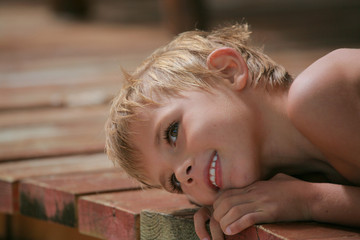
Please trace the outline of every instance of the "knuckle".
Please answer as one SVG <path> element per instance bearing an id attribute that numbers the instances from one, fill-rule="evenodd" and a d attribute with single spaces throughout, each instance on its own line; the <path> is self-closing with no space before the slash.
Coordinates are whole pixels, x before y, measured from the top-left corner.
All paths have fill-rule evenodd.
<path id="1" fill-rule="evenodd" d="M 241 207 L 237 206 L 232 208 L 228 211 L 228 215 L 231 217 L 241 217 L 242 213 Z"/>
<path id="2" fill-rule="evenodd" d="M 216 210 L 215 212 L 214 210 L 213 217 L 216 221 L 220 221 L 221 216 L 219 214 Z"/>
<path id="3" fill-rule="evenodd" d="M 232 204 L 233 205 L 230 199 L 227 199 L 223 201 L 222 206 L 224 209 L 228 209 L 232 208 Z"/>
<path id="4" fill-rule="evenodd" d="M 257 219 L 255 214 L 250 214 L 248 215 L 247 215 L 243 217 L 243 221 L 245 228 L 249 227 L 257 223 Z"/>

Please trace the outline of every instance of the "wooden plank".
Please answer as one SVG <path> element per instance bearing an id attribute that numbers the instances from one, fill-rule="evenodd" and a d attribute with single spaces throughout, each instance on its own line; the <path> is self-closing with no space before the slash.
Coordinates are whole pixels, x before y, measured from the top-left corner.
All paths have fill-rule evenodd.
<path id="1" fill-rule="evenodd" d="M 101 104 L 108 102 L 121 86 L 119 62 L 116 62 L 111 58 L 104 59 L 100 58 L 96 58 L 91 60 L 83 59 L 69 59 L 65 62 L 59 61 L 51 61 L 47 64 L 34 62 L 33 65 L 23 66 L 18 69 L 16 68 L 0 70 L 0 110 L 17 109 L 45 107 L 68 107 Z M 134 65 L 133 61 L 128 61 Z"/>
<path id="2" fill-rule="evenodd" d="M 0 212 L 7 213 L 16 213 L 18 210 L 18 184 L 21 180 L 32 177 L 49 175 L 66 173 L 85 172 L 107 169 L 112 169 L 113 165 L 110 160 L 109 161 L 103 152 L 98 154 L 84 155 L 43 159 L 33 159 L 30 161 L 20 161 L 4 163 L 0 164 Z"/>
<path id="3" fill-rule="evenodd" d="M 78 23 L 70 21 L 60 21 L 51 13 L 49 8 L 37 4 L 33 4 L 25 6 L 13 5 L 10 4 L 0 7 L 0 22 L 6 22 L 7 24 L 2 25 L 2 32 L 6 33 L 1 36 L 0 41 L 0 46 L 2 54 L 0 56 L 0 65 L 4 65 L 10 67 L 16 64 L 21 66 L 24 63 L 39 59 L 77 57 L 105 56 L 104 55 L 118 56 L 126 54 L 143 53 L 152 50 L 168 41 L 170 37 L 166 30 L 156 25 L 122 25 Z"/>
<path id="4" fill-rule="evenodd" d="M 81 197 L 78 203 L 79 225 L 79 231 L 84 234 L 103 239 L 113 240 L 118 239 L 140 239 L 140 231 L 139 227 L 140 221 L 140 212 L 145 209 L 150 209 L 154 210 L 161 209 L 166 209 L 169 211 L 175 211 L 187 208 L 195 208 L 195 206 L 189 202 L 184 195 L 179 195 L 171 194 L 162 190 L 145 190 L 141 191 L 128 191 L 119 193 L 105 194 Z"/>
<path id="5" fill-rule="evenodd" d="M 247 229 L 240 233 L 235 235 L 225 237 L 226 240 L 260 240 L 296 240 L 319 239 L 360 239 L 360 229 L 347 228 L 339 226 L 323 224 L 311 222 L 299 222 L 297 223 L 288 223 L 266 224 L 256 225 Z M 198 239 L 195 232 L 194 225 L 192 217 L 193 211 L 181 211 L 170 213 L 169 211 L 162 209 L 163 210 L 152 211 L 146 210 L 141 212 L 141 219 L 140 223 L 141 235 L 141 239 L 148 239 L 159 240 L 163 239 L 172 240 L 185 240 Z"/>
<path id="6" fill-rule="evenodd" d="M 145 210 L 141 212 L 140 223 L 140 231 L 141 239 L 147 239 L 160 240 L 164 239 L 171 240 L 197 240 L 199 239 L 196 234 L 194 226 L 193 215 L 195 213 L 194 209 L 183 209 L 176 211 L 171 212 L 164 208 L 165 209 L 151 210 Z M 258 226 L 248 228 L 239 234 L 225 237 L 226 240 L 258 240 Z M 274 240 L 281 240 L 280 238 L 274 238 Z M 208 230 L 209 232 L 209 226 L 207 226 Z"/>
<path id="7" fill-rule="evenodd" d="M 258 235 L 259 239 L 274 239 L 279 240 L 283 239 L 294 240 L 320 239 L 338 239 L 336 240 L 344 239 L 348 240 L 353 239 L 360 239 L 360 229 L 348 228 L 343 227 L 334 225 L 321 224 L 317 223 L 280 223 L 276 224 L 266 224 L 258 226 Z"/>
<path id="8" fill-rule="evenodd" d="M 5 240 L 9 239 L 13 240 L 17 239 L 18 240 L 22 239 L 25 240 L 62 240 L 66 239 L 73 240 L 98 240 L 98 239 L 83 235 L 78 232 L 77 229 L 54 223 L 24 216 L 20 214 L 16 214 L 8 217 L 9 224 L 11 227 L 8 234 L 1 238 L 0 239 Z"/>
<path id="9" fill-rule="evenodd" d="M 156 211 L 150 210 L 145 210 L 141 212 L 140 217 L 140 239 L 152 239 L 185 240 L 198 239 L 197 235 L 196 235 L 194 226 L 193 215 L 196 209 L 184 209 L 177 211 L 170 212 L 165 209 Z"/>
<path id="10" fill-rule="evenodd" d="M 9 88 L 0 88 L 0 111 L 8 110 L 32 108 L 57 107 L 72 107 L 105 104 L 109 102 L 120 87 L 120 81 L 108 81 L 103 77 L 101 78 L 105 81 L 100 82 L 71 84 L 58 86 L 53 84 L 52 85 Z"/>
<path id="11" fill-rule="evenodd" d="M 4 129 L 12 127 L 31 126 L 37 127 L 36 126 L 50 123 L 55 124 L 62 124 L 66 123 L 69 124 L 75 122 L 87 121 L 87 119 L 100 118 L 102 115 L 104 120 L 109 110 L 109 106 L 99 105 L 97 106 L 79 107 L 62 109 L 52 108 L 23 110 L 19 111 L 10 111 L 0 112 L 0 129 Z"/>
<path id="12" fill-rule="evenodd" d="M 77 214 L 76 212 L 77 198 L 82 195 L 95 194 L 105 192 L 134 189 L 139 188 L 139 185 L 132 180 L 120 169 L 107 170 L 91 172 L 81 172 L 38 177 L 27 179 L 21 182 L 19 186 L 20 202 L 20 213 L 28 216 L 59 223 L 72 227 L 77 226 Z"/>
<path id="13" fill-rule="evenodd" d="M 103 127 L 107 114 L 107 107 L 99 107 L 98 109 L 90 108 L 58 109 L 54 109 L 50 111 L 30 111 L 20 112 L 0 113 L 0 120 L 4 116 L 4 120 L 0 121 L 0 161 L 7 161 L 43 157 L 68 155 L 75 154 L 99 152 L 103 152 L 105 139 Z"/>

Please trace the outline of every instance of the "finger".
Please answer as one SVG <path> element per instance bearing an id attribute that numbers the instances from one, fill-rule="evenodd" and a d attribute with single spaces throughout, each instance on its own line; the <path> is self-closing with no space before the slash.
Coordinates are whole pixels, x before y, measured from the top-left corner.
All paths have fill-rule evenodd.
<path id="1" fill-rule="evenodd" d="M 245 216 L 250 214 L 256 212 L 255 205 L 250 203 L 251 204 L 242 204 L 233 206 L 231 209 L 229 209 L 227 213 L 220 219 L 218 221 L 224 233 L 226 232 L 228 226 L 229 226 L 232 224 Z M 217 209 L 216 209 L 213 214 L 213 216 L 215 216 Z"/>
<path id="2" fill-rule="evenodd" d="M 225 198 L 218 202 L 217 201 L 216 208 L 214 204 L 214 210 L 213 215 L 216 220 L 220 222 L 221 219 L 232 209 L 237 206 L 247 205 L 253 203 L 253 200 L 250 195 L 245 194 L 241 194 L 239 195 L 235 195 Z"/>
<path id="3" fill-rule="evenodd" d="M 221 193 L 218 198 L 214 201 L 213 206 L 215 208 L 217 208 L 219 204 L 225 200 L 223 199 L 227 199 L 230 198 L 234 196 L 238 196 L 242 194 L 245 191 L 242 189 L 229 189 L 222 192 Z"/>
<path id="4" fill-rule="evenodd" d="M 224 235 L 219 223 L 212 217 L 210 219 L 210 228 L 212 239 L 213 240 L 224 240 Z"/>
<path id="5" fill-rule="evenodd" d="M 258 223 L 263 223 L 267 222 L 264 220 L 266 219 L 263 213 L 261 212 L 257 212 L 253 213 L 250 213 L 246 215 L 234 222 L 228 226 L 226 228 L 224 232 L 227 235 L 233 235 L 239 233 L 248 228 Z"/>
<path id="6" fill-rule="evenodd" d="M 214 201 L 213 206 L 214 209 L 218 208 L 219 206 L 220 205 L 227 201 L 231 201 L 234 200 L 234 196 L 235 198 L 236 196 L 235 200 L 236 199 L 240 199 L 244 193 L 244 190 L 242 189 L 230 189 L 221 193 L 218 198 Z"/>
<path id="7" fill-rule="evenodd" d="M 194 221 L 195 231 L 197 235 L 201 240 L 205 240 L 205 239 L 209 240 L 211 239 L 209 234 L 207 231 L 206 227 L 206 223 L 210 218 L 210 213 L 208 209 L 204 207 L 201 207 L 194 215 Z"/>

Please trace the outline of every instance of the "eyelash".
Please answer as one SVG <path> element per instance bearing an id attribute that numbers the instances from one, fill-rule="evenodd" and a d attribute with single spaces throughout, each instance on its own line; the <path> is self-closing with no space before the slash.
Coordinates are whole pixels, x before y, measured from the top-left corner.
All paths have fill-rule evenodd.
<path id="1" fill-rule="evenodd" d="M 176 146 L 176 142 L 178 134 L 179 126 L 179 122 L 172 122 L 167 128 L 164 133 L 164 138 L 167 142 L 169 144 L 173 146 Z M 170 135 L 175 129 L 176 131 L 176 136 L 172 136 L 172 137 L 176 137 L 176 140 L 174 142 L 171 140 L 171 136 Z"/>
<path id="2" fill-rule="evenodd" d="M 176 142 L 178 136 L 179 130 L 179 122 L 175 122 L 175 121 L 171 123 L 164 132 L 164 138 L 167 142 L 168 144 L 172 146 L 176 146 Z M 176 178 L 175 174 L 174 173 L 169 177 L 168 181 L 171 188 L 171 192 L 176 193 L 182 193 L 182 190 L 179 182 Z M 173 142 L 172 137 L 177 138 Z M 174 132 L 176 133 L 175 136 L 171 136 Z"/>
<path id="3" fill-rule="evenodd" d="M 176 178 L 175 174 L 173 174 L 169 177 L 168 181 L 171 188 L 171 192 L 178 193 L 182 193 L 182 190 L 179 182 Z"/>

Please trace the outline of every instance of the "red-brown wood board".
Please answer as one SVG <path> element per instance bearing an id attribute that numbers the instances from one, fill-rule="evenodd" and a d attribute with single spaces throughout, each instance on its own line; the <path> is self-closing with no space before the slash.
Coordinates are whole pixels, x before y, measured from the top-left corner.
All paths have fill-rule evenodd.
<path id="1" fill-rule="evenodd" d="M 128 191 L 119 193 L 105 194 L 81 197 L 78 204 L 79 224 L 79 232 L 103 239 L 113 240 L 120 239 L 126 239 L 130 240 L 135 239 L 139 239 L 139 223 L 140 212 L 145 209 L 157 210 L 158 209 L 165 209 L 168 211 L 172 211 L 188 208 L 195 208 L 196 206 L 190 203 L 184 195 L 179 195 L 171 194 L 162 190 L 142 190 L 138 191 Z"/>
<path id="2" fill-rule="evenodd" d="M 317 239 L 326 240 L 341 240 L 339 239 L 347 240 L 351 240 L 360 239 L 360 229 L 344 228 L 346 227 L 307 222 L 309 223 L 289 223 L 267 224 L 261 225 L 256 227 L 257 238 L 252 238 L 255 240 L 302 240 Z"/>
<path id="3" fill-rule="evenodd" d="M 39 176 L 52 175 L 66 173 L 72 173 L 96 171 L 96 170 L 113 169 L 113 165 L 110 160 L 109 161 L 104 153 L 100 153 L 96 154 L 80 155 L 42 159 L 35 159 L 24 161 L 9 162 L 0 164 L 0 213 L 14 213 L 18 211 L 18 199 L 19 195 L 18 190 L 18 185 L 20 181 L 29 178 Z"/>
<path id="4" fill-rule="evenodd" d="M 52 221 L 73 227 L 77 227 L 77 198 L 82 195 L 95 194 L 113 191 L 121 191 L 139 188 L 139 185 L 132 180 L 120 169 L 107 170 L 90 172 L 84 172 L 61 174 L 30 178 L 20 182 L 19 188 L 20 202 L 20 213 L 29 216 L 40 219 Z"/>
<path id="5" fill-rule="evenodd" d="M 2 75 L 0 90 L 0 110 L 7 110 L 32 109 L 48 107 L 63 107 L 86 106 L 102 104 L 107 104 L 121 86 L 119 82 L 121 72 L 117 64 L 106 59 L 101 63 L 99 58 L 94 63 L 84 59 L 76 62 L 68 60 L 66 64 L 57 63 L 50 65 L 40 66 L 37 68 L 33 66 L 24 67 L 17 72 L 10 71 Z"/>
<path id="6" fill-rule="evenodd" d="M 104 146 L 104 123 L 106 118 L 107 108 L 102 106 L 100 109 L 88 108 L 75 109 L 65 108 L 54 109 L 48 112 L 41 110 L 33 112 L 29 111 L 25 112 L 20 112 L 0 113 L 0 120 L 4 114 L 4 120 L 0 121 L 1 126 L 0 131 L 0 161 L 8 161 L 22 159 L 44 157 L 86 153 L 97 152 L 103 152 Z M 57 118 L 58 115 L 67 116 Z"/>

